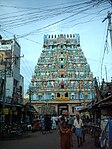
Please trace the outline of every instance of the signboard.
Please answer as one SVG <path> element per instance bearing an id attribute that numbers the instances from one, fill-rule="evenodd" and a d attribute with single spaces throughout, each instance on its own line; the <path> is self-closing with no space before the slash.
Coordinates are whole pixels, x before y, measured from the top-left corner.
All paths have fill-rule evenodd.
<path id="1" fill-rule="evenodd" d="M 0 60 L 5 60 L 6 55 L 5 52 L 0 52 Z"/>
<path id="2" fill-rule="evenodd" d="M 8 115 L 9 111 L 9 109 L 8 108 L 4 108 L 3 111 L 4 115 Z"/>
<path id="3" fill-rule="evenodd" d="M 11 50 L 11 42 L 6 45 L 5 43 L 5 45 L 1 45 L 0 48 L 0 50 Z M 8 44 L 9 44 L 9 45 L 8 46 Z"/>
<path id="4" fill-rule="evenodd" d="M 0 65 L 0 71 L 4 71 L 5 69 L 5 65 Z"/>

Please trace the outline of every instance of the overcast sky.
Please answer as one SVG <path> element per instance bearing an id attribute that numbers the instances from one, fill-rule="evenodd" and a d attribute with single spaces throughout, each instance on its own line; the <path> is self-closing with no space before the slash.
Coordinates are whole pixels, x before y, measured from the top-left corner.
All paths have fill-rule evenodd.
<path id="1" fill-rule="evenodd" d="M 95 77 L 99 77 L 100 82 L 103 77 L 106 81 L 106 75 L 107 77 L 107 81 L 111 81 L 112 67 L 112 51 L 110 43 L 110 35 L 108 31 L 107 43 L 105 47 L 107 32 L 108 20 L 102 23 L 103 19 L 107 17 L 107 12 L 112 10 L 109 1 L 102 0 L 102 3 L 99 3 L 99 0 L 93 0 L 95 1 L 89 0 L 51 0 L 21 0 L 17 1 L 13 0 L 0 0 L 0 33 L 3 37 L 3 39 L 9 39 L 13 38 L 14 33 L 15 34 L 19 43 L 21 47 L 21 55 L 24 55 L 24 58 L 21 58 L 21 73 L 25 78 L 25 92 L 28 88 L 28 86 L 31 81 L 31 76 L 33 75 L 35 66 L 42 51 L 43 47 L 43 34 L 69 34 L 80 33 L 80 41 L 81 47 L 86 57 L 94 76 Z M 107 75 L 106 74 L 107 71 Z"/>

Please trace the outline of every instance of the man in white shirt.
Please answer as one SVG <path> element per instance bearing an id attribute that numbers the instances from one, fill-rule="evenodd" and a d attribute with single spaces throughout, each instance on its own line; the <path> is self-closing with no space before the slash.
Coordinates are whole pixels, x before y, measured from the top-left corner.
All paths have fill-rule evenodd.
<path id="1" fill-rule="evenodd" d="M 75 133 L 77 137 L 77 140 L 78 146 L 79 148 L 82 144 L 82 128 L 83 124 L 82 119 L 78 116 L 80 115 L 76 114 L 76 119 L 74 120 L 74 124 L 73 125 L 75 128 Z"/>

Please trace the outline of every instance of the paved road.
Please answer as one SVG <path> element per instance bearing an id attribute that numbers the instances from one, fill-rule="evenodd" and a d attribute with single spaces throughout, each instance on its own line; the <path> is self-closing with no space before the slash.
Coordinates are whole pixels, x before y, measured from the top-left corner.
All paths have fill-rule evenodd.
<path id="1" fill-rule="evenodd" d="M 0 142 L 0 149 L 60 149 L 59 144 L 59 134 L 58 130 L 54 130 L 52 133 L 48 133 L 44 135 L 41 132 L 29 133 L 27 136 L 13 139 L 4 139 L 6 140 L 1 139 Z M 83 146 L 79 147 L 82 149 L 99 149 L 94 146 L 94 137 L 93 139 L 90 135 L 86 135 L 86 141 L 83 145 Z M 76 138 L 74 134 L 73 135 L 73 149 L 77 149 L 77 147 Z"/>

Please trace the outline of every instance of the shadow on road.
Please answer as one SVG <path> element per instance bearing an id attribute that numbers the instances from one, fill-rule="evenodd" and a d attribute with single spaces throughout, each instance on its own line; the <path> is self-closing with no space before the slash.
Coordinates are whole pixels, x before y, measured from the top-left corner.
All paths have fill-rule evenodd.
<path id="1" fill-rule="evenodd" d="M 1 142 L 2 141 L 13 140 L 17 140 L 20 139 L 18 140 L 23 139 L 27 139 L 35 137 L 36 136 L 32 135 L 32 133 L 28 133 L 20 136 L 12 136 L 4 137 L 0 137 Z"/>

